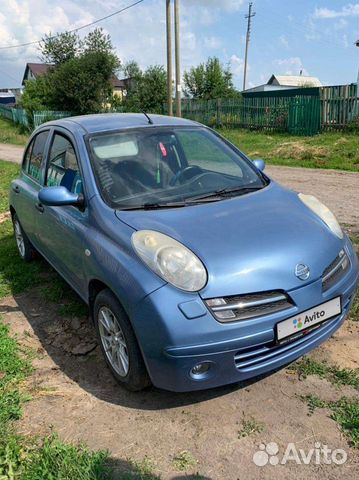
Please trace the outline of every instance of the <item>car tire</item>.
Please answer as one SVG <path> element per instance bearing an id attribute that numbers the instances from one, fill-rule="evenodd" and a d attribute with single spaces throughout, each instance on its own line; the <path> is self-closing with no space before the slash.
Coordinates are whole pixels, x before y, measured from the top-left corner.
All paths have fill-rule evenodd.
<path id="1" fill-rule="evenodd" d="M 100 292 L 95 299 L 93 307 L 93 317 L 100 347 L 104 356 L 106 362 L 116 380 L 127 389 L 131 391 L 140 391 L 152 384 L 148 375 L 138 343 L 127 315 L 117 298 L 108 288 Z"/>
<path id="2" fill-rule="evenodd" d="M 36 254 L 36 252 L 23 229 L 16 214 L 14 214 L 12 218 L 15 238 L 18 251 L 19 255 L 25 262 L 29 262 L 33 260 Z"/>

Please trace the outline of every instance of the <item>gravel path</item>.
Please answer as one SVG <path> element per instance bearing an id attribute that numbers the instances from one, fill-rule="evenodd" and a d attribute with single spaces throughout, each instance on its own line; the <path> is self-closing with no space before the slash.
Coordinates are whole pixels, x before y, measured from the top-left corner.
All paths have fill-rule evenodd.
<path id="1" fill-rule="evenodd" d="M 339 171 L 340 170 L 326 170 L 288 167 L 274 166 L 268 166 L 266 170 L 267 174 L 280 183 L 296 191 L 317 196 L 320 200 L 332 210 L 342 224 L 354 225 L 359 226 L 359 173 Z"/>
<path id="2" fill-rule="evenodd" d="M 287 167 L 275 166 L 268 166 L 266 172 L 274 179 L 280 183 L 294 190 L 308 194 L 312 194 L 316 196 L 334 212 L 342 224 L 355 225 L 359 225 L 359 173 L 347 172 L 335 170 L 327 170 Z M 17 163 L 21 163 L 23 147 L 5 144 L 0 144 L 0 159 Z"/>
<path id="3" fill-rule="evenodd" d="M 24 149 L 23 147 L 14 145 L 0 143 L 0 159 L 20 164 L 21 162 Z"/>

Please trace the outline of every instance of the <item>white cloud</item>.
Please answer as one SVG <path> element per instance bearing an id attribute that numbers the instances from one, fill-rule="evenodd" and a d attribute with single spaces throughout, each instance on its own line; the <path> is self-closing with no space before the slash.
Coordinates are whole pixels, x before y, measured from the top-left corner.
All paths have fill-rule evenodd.
<path id="1" fill-rule="evenodd" d="M 344 6 L 339 10 L 333 10 L 325 7 L 317 8 L 314 10 L 313 18 L 320 19 L 331 19 L 341 17 L 359 16 L 359 4 L 353 4 L 349 4 Z"/>
<path id="2" fill-rule="evenodd" d="M 341 30 L 346 28 L 348 24 L 347 20 L 343 19 L 345 18 L 341 18 L 336 22 L 334 24 L 334 30 Z"/>
<path id="3" fill-rule="evenodd" d="M 57 6 L 53 5 L 53 0 L 0 0 L 1 5 L 0 18 L 0 46 L 10 46 L 39 40 L 47 33 L 55 33 L 78 27 L 111 13 L 124 3 L 111 0 L 105 2 L 101 0 L 64 0 Z M 97 25 L 103 27 L 110 35 L 119 56 L 123 60 L 136 59 L 143 68 L 152 64 L 166 64 L 165 5 L 164 0 L 149 0 L 125 12 Z M 201 14 L 205 9 L 204 4 L 216 2 L 188 2 L 188 8 L 184 8 L 184 1 L 181 10 L 181 61 L 183 70 L 206 59 L 214 48 L 219 48 L 221 40 L 213 35 L 203 41 L 200 36 L 200 25 L 204 25 Z M 14 84 L 14 77 L 18 78 L 17 84 L 20 84 L 26 62 L 39 60 L 38 45 L 6 50 L 0 50 L 0 87 Z M 211 21 L 215 21 L 219 14 L 219 9 L 212 8 L 210 12 L 212 16 Z M 226 8 L 235 8 L 242 2 L 226 1 Z M 90 27 L 80 31 L 80 35 L 88 34 Z M 4 72 L 12 76 L 11 82 Z M 211 20 L 208 15 L 206 21 Z"/>
<path id="4" fill-rule="evenodd" d="M 221 48 L 223 44 L 222 40 L 218 37 L 212 36 L 210 37 L 204 37 L 203 42 L 206 48 L 207 47 L 208 49 L 215 50 Z"/>
<path id="5" fill-rule="evenodd" d="M 347 48 L 349 47 L 349 43 L 348 39 L 347 34 L 343 34 L 342 38 L 342 42 L 344 47 Z"/>
<path id="6" fill-rule="evenodd" d="M 280 44 L 283 46 L 287 49 L 289 48 L 289 43 L 285 35 L 280 35 L 279 40 Z"/>
<path id="7" fill-rule="evenodd" d="M 200 7 L 204 5 L 207 7 L 212 7 L 219 8 L 223 9 L 227 11 L 236 11 L 240 10 L 245 0 L 223 0 L 219 3 L 218 0 L 183 0 L 183 5 Z M 220 8 L 219 6 L 220 3 Z"/>
<path id="8" fill-rule="evenodd" d="M 229 62 L 230 67 L 231 71 L 232 72 L 234 77 L 242 77 L 244 69 L 244 60 L 233 53 L 230 57 Z M 250 69 L 250 67 L 248 63 L 247 66 L 247 73 Z"/>
<path id="9" fill-rule="evenodd" d="M 303 63 L 300 57 L 292 57 L 288 58 L 282 59 L 277 59 L 272 62 L 277 68 L 276 74 L 295 75 L 299 75 L 301 70 L 303 75 L 308 75 L 307 70 L 303 67 Z"/>

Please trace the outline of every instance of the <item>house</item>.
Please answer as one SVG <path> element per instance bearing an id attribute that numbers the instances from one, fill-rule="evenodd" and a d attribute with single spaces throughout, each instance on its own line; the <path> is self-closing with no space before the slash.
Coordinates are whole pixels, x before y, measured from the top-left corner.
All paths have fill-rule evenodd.
<path id="1" fill-rule="evenodd" d="M 23 92 L 23 88 L 21 87 L 16 87 L 14 88 L 0 88 L 0 104 L 15 104 L 19 102 L 21 98 Z"/>
<path id="2" fill-rule="evenodd" d="M 14 94 L 6 89 L 1 89 L 0 92 L 0 105 L 13 106 L 15 105 L 16 101 Z"/>
<path id="3" fill-rule="evenodd" d="M 273 73 L 266 84 L 261 85 L 251 88 L 245 90 L 246 93 L 255 92 L 259 92 L 290 89 L 305 87 L 321 87 L 322 84 L 318 78 L 313 76 L 297 75 L 274 75 Z"/>
<path id="4" fill-rule="evenodd" d="M 34 80 L 40 76 L 47 73 L 49 69 L 52 65 L 51 64 L 37 63 L 27 63 L 25 68 L 24 77 L 23 75 L 22 85 L 25 86 L 25 82 L 28 80 Z"/>
<path id="5" fill-rule="evenodd" d="M 22 82 L 22 84 L 24 87 L 27 80 L 33 80 L 37 78 L 42 75 L 46 74 L 53 64 L 38 63 L 27 63 L 26 66 Z M 111 81 L 113 87 L 113 91 L 114 95 L 120 96 L 121 98 L 126 95 L 126 91 L 132 79 L 124 79 L 120 80 L 117 76 L 114 76 Z"/>

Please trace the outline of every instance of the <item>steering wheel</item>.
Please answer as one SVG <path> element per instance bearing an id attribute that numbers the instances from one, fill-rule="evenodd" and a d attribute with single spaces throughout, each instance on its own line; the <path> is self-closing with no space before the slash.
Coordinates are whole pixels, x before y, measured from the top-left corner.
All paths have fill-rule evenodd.
<path id="1" fill-rule="evenodd" d="M 188 166 L 183 169 L 178 171 L 171 179 L 169 183 L 171 187 L 172 186 L 175 186 L 178 182 L 182 183 L 181 180 L 187 180 L 193 177 L 202 173 L 204 171 L 199 166 L 193 165 L 192 166 Z"/>

